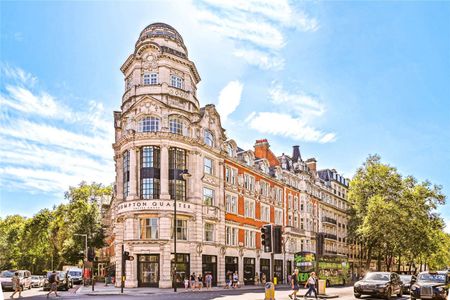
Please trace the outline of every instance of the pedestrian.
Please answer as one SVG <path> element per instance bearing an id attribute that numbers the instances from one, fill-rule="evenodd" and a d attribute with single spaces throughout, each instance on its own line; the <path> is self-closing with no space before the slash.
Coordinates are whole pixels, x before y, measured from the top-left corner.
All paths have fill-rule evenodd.
<path id="1" fill-rule="evenodd" d="M 14 292 L 10 297 L 10 298 L 14 298 L 14 296 L 18 291 L 19 295 L 18 298 L 22 298 L 21 293 L 22 289 L 20 285 L 20 281 L 19 274 L 18 272 L 15 272 L 11 280 L 12 280 L 12 284 Z"/>
<path id="2" fill-rule="evenodd" d="M 195 272 L 193 272 L 190 277 L 191 291 L 194 291 L 195 287 L 195 283 L 196 279 Z"/>
<path id="3" fill-rule="evenodd" d="M 56 297 L 59 297 L 57 293 L 57 289 L 59 281 L 59 279 L 55 270 L 53 270 L 48 279 L 48 281 L 50 285 L 50 289 L 47 295 L 47 297 L 48 299 L 50 295 L 53 291 L 54 292 Z"/>
<path id="4" fill-rule="evenodd" d="M 212 285 L 212 275 L 211 273 L 207 273 L 205 277 L 206 286 L 207 290 L 210 290 Z"/>
<path id="5" fill-rule="evenodd" d="M 299 288 L 298 276 L 299 270 L 297 269 L 295 269 L 293 274 L 291 276 L 291 283 L 292 293 L 288 295 L 290 299 L 297 299 L 297 295 Z"/>
<path id="6" fill-rule="evenodd" d="M 237 288 L 238 286 L 238 275 L 237 271 L 235 272 L 234 272 L 232 280 L 233 286 L 232 284 L 233 288 Z"/>
<path id="7" fill-rule="evenodd" d="M 266 274 L 264 273 L 262 273 L 261 280 L 262 285 L 265 285 L 266 281 Z"/>
<path id="8" fill-rule="evenodd" d="M 188 277 L 185 277 L 184 280 L 185 291 L 187 291 L 189 287 L 189 281 Z"/>
<path id="9" fill-rule="evenodd" d="M 305 285 L 305 288 L 308 287 L 308 289 L 304 297 L 305 298 L 311 295 L 311 292 L 314 292 L 314 295 L 316 299 L 318 299 L 316 287 L 316 277 L 315 272 L 311 272 L 311 273 Z"/>
<path id="10" fill-rule="evenodd" d="M 257 271 L 255 274 L 255 279 L 254 277 L 255 281 L 255 285 L 259 285 L 259 275 Z"/>
<path id="11" fill-rule="evenodd" d="M 197 279 L 198 281 L 198 287 L 199 291 L 201 291 L 203 286 L 203 278 L 201 273 L 200 272 Z"/>

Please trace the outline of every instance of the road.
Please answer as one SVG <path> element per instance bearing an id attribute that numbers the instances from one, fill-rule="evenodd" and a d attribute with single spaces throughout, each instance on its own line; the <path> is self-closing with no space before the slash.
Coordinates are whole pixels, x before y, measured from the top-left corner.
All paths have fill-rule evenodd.
<path id="1" fill-rule="evenodd" d="M 138 300 L 142 299 L 159 300 L 245 300 L 264 300 L 264 292 L 257 290 L 221 290 L 194 292 L 183 292 L 173 293 L 165 291 L 164 293 L 146 293 L 123 295 L 113 295 L 109 294 L 105 295 L 80 295 L 75 293 L 77 288 L 76 287 L 66 292 L 58 292 L 60 298 L 69 299 L 93 299 L 97 300 L 110 299 L 118 300 L 127 299 L 134 299 Z M 352 287 L 339 287 L 335 288 L 327 288 L 327 294 L 340 296 L 336 299 L 350 299 L 355 300 Z M 46 299 L 46 292 L 42 291 L 42 288 L 32 288 L 34 289 L 24 291 L 22 294 L 23 297 L 29 299 Z M 288 295 L 290 291 L 285 289 L 276 291 L 276 300 L 289 300 Z M 3 294 L 5 299 L 9 299 L 11 292 L 4 292 Z M 392 298 L 398 300 L 410 299 L 409 295 L 406 295 L 400 298 Z M 368 297 L 363 297 L 360 299 L 368 300 L 375 299 Z M 306 290 L 300 290 L 299 295 L 303 295 Z M 56 297 L 52 294 L 51 299 Z M 314 300 L 313 298 L 309 298 L 310 300 Z"/>

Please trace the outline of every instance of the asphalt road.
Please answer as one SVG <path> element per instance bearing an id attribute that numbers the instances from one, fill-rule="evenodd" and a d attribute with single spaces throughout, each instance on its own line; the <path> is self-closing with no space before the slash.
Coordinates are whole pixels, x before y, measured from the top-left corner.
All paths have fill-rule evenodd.
<path id="1" fill-rule="evenodd" d="M 134 299 L 138 300 L 142 299 L 159 300 L 245 300 L 264 300 L 264 292 L 256 290 L 225 290 L 185 292 L 173 293 L 168 292 L 149 294 L 113 295 L 80 295 L 75 293 L 77 287 L 66 292 L 58 292 L 60 298 L 69 299 L 88 299 L 95 300 L 112 299 L 116 300 L 127 299 Z M 327 288 L 327 294 L 340 296 L 336 299 L 350 299 L 354 300 L 353 291 L 353 287 L 339 287 L 337 288 Z M 24 291 L 22 294 L 23 297 L 29 299 L 46 299 L 47 292 L 42 291 L 42 288 L 32 288 L 34 289 Z M 288 295 L 291 292 L 288 290 L 276 290 L 276 300 L 289 300 Z M 10 292 L 3 292 L 5 300 L 9 298 L 12 293 Z M 298 300 L 303 299 L 302 297 L 306 290 L 300 290 Z M 398 300 L 410 299 L 409 295 L 406 295 L 400 298 L 392 298 Z M 376 298 L 366 297 L 363 296 L 361 299 L 368 300 L 374 299 Z M 52 293 L 51 299 L 56 298 Z M 310 300 L 314 300 L 313 298 L 309 298 Z"/>

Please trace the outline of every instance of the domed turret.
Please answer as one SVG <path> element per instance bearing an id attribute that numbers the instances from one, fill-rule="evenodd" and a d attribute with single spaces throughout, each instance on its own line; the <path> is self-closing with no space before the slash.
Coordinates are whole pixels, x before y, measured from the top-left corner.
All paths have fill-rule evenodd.
<path id="1" fill-rule="evenodd" d="M 183 40 L 180 34 L 171 26 L 167 24 L 158 22 L 159 23 L 153 23 L 149 25 L 141 32 L 138 40 L 135 46 L 137 50 L 142 44 L 148 42 L 152 42 L 157 44 L 167 52 L 174 54 L 183 58 L 187 58 L 188 52 Z"/>

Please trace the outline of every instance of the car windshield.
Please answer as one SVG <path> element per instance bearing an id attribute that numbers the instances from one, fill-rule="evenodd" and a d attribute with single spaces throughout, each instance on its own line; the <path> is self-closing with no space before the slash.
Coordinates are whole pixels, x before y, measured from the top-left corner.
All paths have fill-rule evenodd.
<path id="1" fill-rule="evenodd" d="M 410 282 L 412 278 L 412 275 L 400 275 L 400 279 L 404 282 Z"/>
<path id="2" fill-rule="evenodd" d="M 69 275 L 74 276 L 74 277 L 81 276 L 81 271 L 69 271 Z"/>
<path id="3" fill-rule="evenodd" d="M 368 273 L 364 278 L 364 280 L 372 280 L 385 281 L 389 281 L 389 274 L 385 273 Z"/>
<path id="4" fill-rule="evenodd" d="M 445 274 L 436 274 L 422 273 L 424 274 L 419 274 L 418 279 L 420 281 L 427 281 L 436 282 L 445 283 Z"/>
<path id="5" fill-rule="evenodd" d="M 14 275 L 14 273 L 9 271 L 3 271 L 0 273 L 0 277 L 8 278 L 12 278 Z"/>

